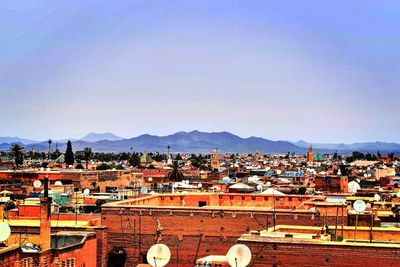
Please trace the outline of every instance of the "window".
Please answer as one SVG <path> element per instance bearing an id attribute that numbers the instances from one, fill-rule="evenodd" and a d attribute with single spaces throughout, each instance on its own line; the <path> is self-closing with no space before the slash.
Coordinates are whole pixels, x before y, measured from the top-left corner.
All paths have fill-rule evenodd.
<path id="1" fill-rule="evenodd" d="M 75 267 L 75 258 L 70 258 L 68 259 L 67 259 L 63 261 L 62 260 L 62 265 L 60 266 L 65 267 Z"/>
<path id="2" fill-rule="evenodd" d="M 205 201 L 199 201 L 198 204 L 199 207 L 202 207 L 207 206 L 207 202 Z"/>
<path id="3" fill-rule="evenodd" d="M 31 257 L 27 257 L 29 258 L 25 258 L 21 260 L 20 259 L 19 266 L 22 267 L 33 267 L 33 258 Z"/>

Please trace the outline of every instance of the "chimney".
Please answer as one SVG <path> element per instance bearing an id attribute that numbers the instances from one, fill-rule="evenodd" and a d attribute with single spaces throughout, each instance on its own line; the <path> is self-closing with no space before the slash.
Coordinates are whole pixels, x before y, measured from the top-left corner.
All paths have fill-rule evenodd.
<path id="1" fill-rule="evenodd" d="M 51 206 L 52 200 L 48 195 L 48 178 L 47 175 L 44 179 L 44 196 L 40 197 L 40 244 L 41 250 L 42 252 L 51 249 L 51 223 L 50 219 L 51 213 Z"/>

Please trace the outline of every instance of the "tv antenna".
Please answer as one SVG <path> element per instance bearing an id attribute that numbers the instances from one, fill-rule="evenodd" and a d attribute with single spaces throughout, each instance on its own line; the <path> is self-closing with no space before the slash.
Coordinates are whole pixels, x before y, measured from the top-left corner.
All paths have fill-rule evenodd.
<path id="1" fill-rule="evenodd" d="M 251 260 L 252 255 L 250 250 L 246 245 L 240 244 L 236 244 L 230 248 L 226 256 L 229 264 L 232 267 L 244 267 L 248 266 Z"/>
<path id="2" fill-rule="evenodd" d="M 148 250 L 147 255 L 147 262 L 153 267 L 161 267 L 166 266 L 169 262 L 171 257 L 171 253 L 169 248 L 166 245 L 162 244 L 155 244 Z"/>

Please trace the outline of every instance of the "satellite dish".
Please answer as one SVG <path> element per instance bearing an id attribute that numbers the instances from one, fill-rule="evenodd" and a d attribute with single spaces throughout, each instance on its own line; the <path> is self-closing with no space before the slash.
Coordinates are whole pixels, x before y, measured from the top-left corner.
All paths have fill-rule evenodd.
<path id="1" fill-rule="evenodd" d="M 46 171 L 48 171 L 48 172 L 52 170 L 49 168 L 47 168 Z"/>
<path id="2" fill-rule="evenodd" d="M 276 172 L 279 176 L 282 172 L 281 170 L 277 170 Z"/>
<path id="3" fill-rule="evenodd" d="M 162 267 L 167 265 L 170 259 L 171 255 L 170 249 L 165 245 L 163 244 L 155 244 L 148 250 L 147 255 L 147 261 L 151 266 L 156 267 Z"/>
<path id="4" fill-rule="evenodd" d="M 142 194 L 147 194 L 148 192 L 148 188 L 146 187 L 141 187 L 140 192 Z"/>
<path id="5" fill-rule="evenodd" d="M 87 189 L 84 189 L 83 193 L 86 197 L 87 196 L 90 194 L 90 189 L 86 188 Z"/>
<path id="6" fill-rule="evenodd" d="M 197 188 L 202 188 L 202 184 L 200 183 L 199 182 L 197 186 L 199 187 Z"/>
<path id="7" fill-rule="evenodd" d="M 42 184 L 40 180 L 35 180 L 33 184 L 35 188 L 37 188 L 41 187 Z"/>
<path id="8" fill-rule="evenodd" d="M 354 210 L 359 213 L 363 212 L 366 208 L 366 203 L 362 200 L 356 200 L 353 205 Z"/>
<path id="9" fill-rule="evenodd" d="M 381 198 L 379 194 L 375 194 L 374 197 L 374 201 L 378 202 L 382 199 Z"/>
<path id="10" fill-rule="evenodd" d="M 61 181 L 56 181 L 54 185 L 57 186 L 62 186 L 63 185 Z"/>
<path id="11" fill-rule="evenodd" d="M 235 267 L 245 267 L 250 263 L 252 255 L 250 250 L 246 245 L 240 244 L 236 244 L 230 248 L 226 256 L 227 256 L 228 262 L 230 266 Z"/>
<path id="12" fill-rule="evenodd" d="M 148 180 L 150 182 L 154 179 L 151 177 L 149 177 Z"/>
<path id="13" fill-rule="evenodd" d="M 257 190 L 260 191 L 264 188 L 263 187 L 260 183 L 258 186 L 257 184 Z"/>
<path id="14" fill-rule="evenodd" d="M 8 224 L 3 222 L 0 222 L 0 242 L 3 242 L 7 240 L 10 236 L 11 232 L 10 228 Z"/>

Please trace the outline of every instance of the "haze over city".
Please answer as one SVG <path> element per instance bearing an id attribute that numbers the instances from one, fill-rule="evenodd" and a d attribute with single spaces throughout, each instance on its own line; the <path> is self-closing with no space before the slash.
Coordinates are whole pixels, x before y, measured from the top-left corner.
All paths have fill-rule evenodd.
<path id="1" fill-rule="evenodd" d="M 1 3 L 0 12 L 0 100 L 2 118 L 1 136 L 17 136 L 34 140 L 78 138 L 90 132 L 110 132 L 128 138 L 146 133 L 160 135 L 165 135 L 180 131 L 228 131 L 243 137 L 258 136 L 274 140 L 305 140 L 315 142 L 349 142 L 375 141 L 400 142 L 398 116 L 394 110 L 400 103 L 400 53 L 398 47 L 400 39 L 399 1 L 168 1 L 17 1 Z"/>

